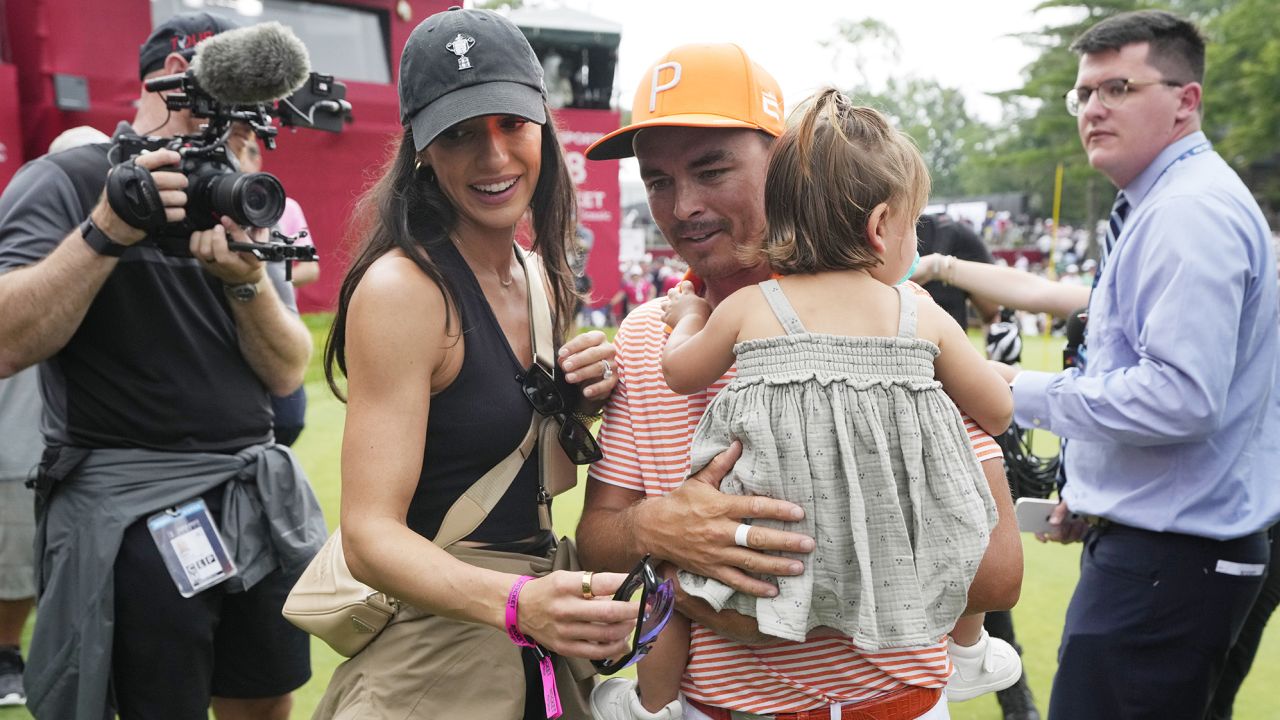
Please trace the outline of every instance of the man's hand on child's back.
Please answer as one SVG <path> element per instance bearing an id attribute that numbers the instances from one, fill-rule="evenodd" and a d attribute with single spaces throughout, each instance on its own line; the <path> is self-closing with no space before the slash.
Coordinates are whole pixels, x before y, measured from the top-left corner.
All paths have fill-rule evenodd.
<path id="1" fill-rule="evenodd" d="M 735 537 L 742 520 L 750 518 L 797 521 L 803 518 L 803 510 L 795 504 L 772 498 L 729 495 L 718 491 L 719 484 L 741 454 L 740 444 L 735 442 L 676 489 L 665 496 L 650 498 L 637 506 L 636 530 L 640 548 L 685 570 L 721 581 L 737 590 L 761 597 L 777 596 L 777 588 L 759 576 L 795 576 L 803 573 L 803 564 L 798 560 L 777 556 L 777 552 L 808 553 L 814 549 L 814 539 L 802 534 L 758 526 L 749 527 L 745 547 L 736 544 Z"/>

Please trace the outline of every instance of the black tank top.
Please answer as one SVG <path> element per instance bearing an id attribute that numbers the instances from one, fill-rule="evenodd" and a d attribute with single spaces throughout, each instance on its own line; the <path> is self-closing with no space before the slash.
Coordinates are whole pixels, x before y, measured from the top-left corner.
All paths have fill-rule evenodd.
<path id="1" fill-rule="evenodd" d="M 450 240 L 431 246 L 430 254 L 449 284 L 460 315 L 465 347 L 460 373 L 446 389 L 431 399 L 422 471 L 407 514 L 407 526 L 427 538 L 434 538 L 449 507 L 473 484 L 519 445 L 530 425 L 533 409 L 520 390 L 525 369 L 513 352 L 473 273 Z M 537 535 L 539 528 L 537 512 L 538 466 L 536 449 L 491 513 L 466 540 L 495 544 L 507 543 Z"/>

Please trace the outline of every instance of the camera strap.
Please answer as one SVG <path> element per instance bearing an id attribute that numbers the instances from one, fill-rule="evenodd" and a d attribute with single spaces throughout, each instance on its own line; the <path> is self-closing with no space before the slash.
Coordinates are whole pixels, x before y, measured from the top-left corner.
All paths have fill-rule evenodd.
<path id="1" fill-rule="evenodd" d="M 135 228 L 146 230 L 153 230 L 165 225 L 165 210 L 158 189 L 150 172 L 145 168 L 139 167 L 132 159 L 113 167 L 109 172 L 106 187 L 107 199 L 113 211 L 127 224 Z"/>

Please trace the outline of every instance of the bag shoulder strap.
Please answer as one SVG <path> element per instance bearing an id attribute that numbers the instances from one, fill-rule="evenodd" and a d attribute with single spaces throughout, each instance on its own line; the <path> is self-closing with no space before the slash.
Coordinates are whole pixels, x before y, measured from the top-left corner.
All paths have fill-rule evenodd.
<path id="1" fill-rule="evenodd" d="M 541 417 L 535 411 L 530 426 L 518 447 L 473 484 L 448 510 L 433 542 L 441 548 L 446 548 L 470 534 L 482 523 L 508 489 L 536 444 Z M 532 252 L 526 253 L 516 245 L 515 252 L 525 270 L 530 321 L 530 336 L 536 362 L 553 372 L 555 367 L 552 347 L 551 314 L 538 257 Z"/>
<path id="2" fill-rule="evenodd" d="M 517 246 L 516 251 L 518 257 L 525 269 L 530 322 L 530 338 L 535 360 L 554 376 L 556 367 L 553 348 L 552 319 L 550 304 L 546 293 L 545 280 L 541 265 L 541 259 L 532 250 L 527 253 Z"/>

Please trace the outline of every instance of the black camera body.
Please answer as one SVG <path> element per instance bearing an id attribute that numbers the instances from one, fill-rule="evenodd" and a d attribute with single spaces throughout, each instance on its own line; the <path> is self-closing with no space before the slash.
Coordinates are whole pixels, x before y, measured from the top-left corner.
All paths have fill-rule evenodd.
<path id="1" fill-rule="evenodd" d="M 159 138 L 128 135 L 120 137 L 112 151 L 114 160 L 125 161 L 146 152 L 168 149 L 179 153 L 182 159 L 178 165 L 161 169 L 180 172 L 188 177 L 186 219 L 175 223 L 147 220 L 144 228 L 167 247 L 169 239 L 185 245 L 192 233 L 213 228 L 224 214 L 245 227 L 272 227 L 283 216 L 285 196 L 283 187 L 279 180 L 269 173 L 240 173 L 238 162 L 220 137 L 211 137 L 205 133 L 200 135 Z"/>

